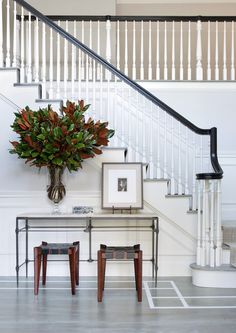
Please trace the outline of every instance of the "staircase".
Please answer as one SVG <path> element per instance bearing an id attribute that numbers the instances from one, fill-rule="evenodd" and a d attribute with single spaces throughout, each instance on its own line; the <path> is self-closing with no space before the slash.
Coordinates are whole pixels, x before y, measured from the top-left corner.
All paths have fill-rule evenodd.
<path id="1" fill-rule="evenodd" d="M 221 221 L 221 180 L 223 173 L 217 158 L 217 135 L 216 128 L 206 129 L 199 128 L 176 112 L 128 77 L 77 39 L 27 3 L 21 0 L 12 1 L 6 0 L 6 27 L 0 34 L 4 47 L 0 58 L 2 67 L 0 75 L 2 89 L 1 94 L 6 101 L 10 101 L 19 107 L 25 106 L 25 100 L 33 109 L 52 103 L 55 109 L 59 109 L 62 102 L 69 98 L 73 100 L 82 99 L 91 103 L 89 114 L 95 119 L 108 120 L 111 128 L 115 128 L 116 134 L 111 143 L 112 152 L 108 159 L 114 158 L 118 150 L 122 152 L 126 161 L 142 162 L 145 167 L 144 197 L 146 209 L 154 210 L 161 219 L 160 250 L 160 275 L 172 275 L 171 265 L 168 266 L 168 256 L 172 255 L 165 250 L 165 244 L 171 243 L 178 256 L 185 249 L 185 262 L 176 262 L 176 274 L 189 275 L 188 265 L 196 259 L 196 264 L 192 265 L 194 284 L 204 286 L 208 281 L 206 273 L 217 275 L 219 271 L 227 274 L 223 261 Z M 78 185 L 74 177 L 67 176 L 68 186 L 73 191 Z M 96 168 L 101 161 L 97 160 L 91 168 Z M 42 54 L 39 53 L 39 35 L 42 38 L 40 42 Z M 231 268 L 230 272 L 236 277 L 236 269 Z M 34 33 L 32 33 L 32 23 L 34 23 Z M 20 34 L 20 41 L 16 38 Z M 182 265 L 182 270 L 177 268 Z"/>

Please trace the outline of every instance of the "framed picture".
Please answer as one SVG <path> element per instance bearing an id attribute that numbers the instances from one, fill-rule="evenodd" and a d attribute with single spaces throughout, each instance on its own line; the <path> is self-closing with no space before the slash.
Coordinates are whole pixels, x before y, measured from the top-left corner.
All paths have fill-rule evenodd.
<path id="1" fill-rule="evenodd" d="M 107 208 L 114 209 L 143 209 L 143 170 L 142 163 L 102 163 L 102 208 L 109 209 Z"/>

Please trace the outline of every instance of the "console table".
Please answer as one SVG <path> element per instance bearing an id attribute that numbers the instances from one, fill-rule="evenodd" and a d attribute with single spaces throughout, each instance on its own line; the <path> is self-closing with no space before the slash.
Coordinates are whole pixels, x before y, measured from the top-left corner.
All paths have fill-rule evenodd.
<path id="1" fill-rule="evenodd" d="M 15 230 L 16 238 L 16 273 L 17 287 L 19 283 L 19 271 L 21 267 L 25 265 L 26 271 L 26 277 L 28 277 L 28 263 L 34 261 L 29 259 L 29 248 L 28 250 L 29 236 L 29 232 L 52 232 L 56 230 L 64 232 L 67 231 L 72 232 L 80 229 L 88 233 L 88 237 L 89 255 L 86 261 L 93 262 L 92 253 L 92 233 L 95 231 L 100 229 L 117 230 L 122 228 L 128 231 L 145 231 L 150 230 L 152 233 L 152 237 L 151 248 L 152 254 L 150 259 L 145 259 L 152 262 L 152 273 L 156 285 L 157 283 L 158 259 L 158 244 L 159 222 L 158 217 L 150 213 L 131 213 L 133 214 L 122 213 L 118 214 L 104 213 L 74 214 L 64 214 L 36 213 L 27 213 L 25 214 L 21 214 L 16 217 L 16 226 Z M 25 257 L 23 262 L 19 262 L 19 233 L 25 233 Z M 135 225 L 117 225 L 115 221 L 124 221 L 128 222 L 130 221 L 139 222 Z M 75 223 L 57 225 L 56 222 L 71 221 Z M 45 224 L 39 224 L 40 221 L 49 221 Z M 106 221 L 111 223 L 104 225 L 101 224 Z"/>

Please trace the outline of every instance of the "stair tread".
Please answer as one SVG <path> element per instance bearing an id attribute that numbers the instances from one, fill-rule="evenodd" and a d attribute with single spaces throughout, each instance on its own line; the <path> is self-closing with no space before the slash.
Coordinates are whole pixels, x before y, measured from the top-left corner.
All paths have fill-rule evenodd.
<path id="1" fill-rule="evenodd" d="M 24 87 L 33 86 L 37 86 L 35 87 L 40 86 L 41 88 L 41 84 L 39 83 L 14 83 L 14 86 L 20 86 Z"/>
<path id="2" fill-rule="evenodd" d="M 170 180 L 171 179 L 163 178 L 154 178 L 150 179 L 146 179 L 143 181 L 148 182 L 169 182 Z"/>
<path id="3" fill-rule="evenodd" d="M 233 266 L 229 264 L 222 264 L 221 266 L 215 267 L 210 267 L 209 265 L 203 266 L 201 266 L 196 264 L 192 264 L 189 266 L 193 269 L 207 271 L 236 271 L 236 267 Z"/>
<path id="4" fill-rule="evenodd" d="M 11 71 L 15 70 L 19 70 L 17 71 L 21 70 L 17 67 L 0 67 L 0 71 L 13 70 Z"/>
<path id="5" fill-rule="evenodd" d="M 61 99 L 36 99 L 36 102 L 60 102 L 60 103 L 64 101 Z"/>
<path id="6" fill-rule="evenodd" d="M 190 194 L 177 194 L 171 195 L 169 194 L 164 197 L 169 198 L 188 198 L 193 196 Z"/>

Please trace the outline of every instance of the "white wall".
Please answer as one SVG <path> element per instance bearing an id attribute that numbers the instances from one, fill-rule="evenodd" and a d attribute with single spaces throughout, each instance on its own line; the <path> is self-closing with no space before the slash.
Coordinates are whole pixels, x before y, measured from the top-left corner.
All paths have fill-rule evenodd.
<path id="1" fill-rule="evenodd" d="M 39 10 L 43 12 L 43 14 L 48 15 L 115 15 L 116 5 L 116 0 L 85 0 L 87 1 L 81 0 L 71 0 L 63 1 L 53 0 L 47 1 L 49 0 L 29 0 L 28 2 L 34 7 Z"/>

